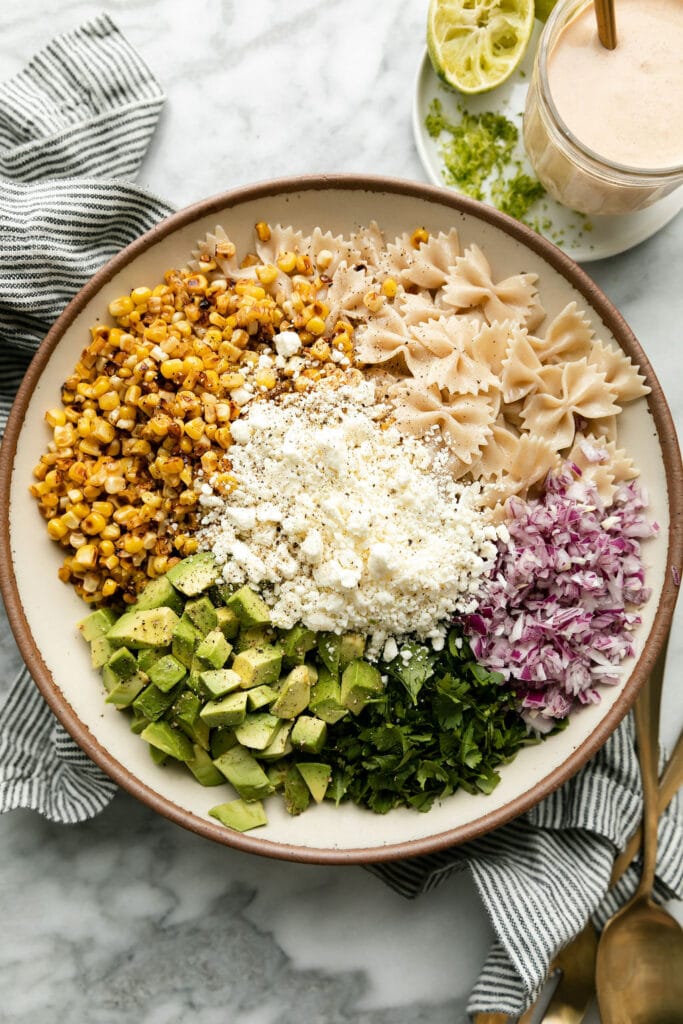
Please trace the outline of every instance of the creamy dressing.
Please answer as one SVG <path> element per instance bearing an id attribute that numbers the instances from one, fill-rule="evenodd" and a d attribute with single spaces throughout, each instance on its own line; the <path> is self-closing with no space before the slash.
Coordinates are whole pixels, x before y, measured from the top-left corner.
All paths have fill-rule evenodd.
<path id="1" fill-rule="evenodd" d="M 610 162 L 643 169 L 667 168 L 683 165 L 683 0 L 616 0 L 617 48 L 610 52 L 598 41 L 594 8 L 590 4 L 564 27 L 550 55 L 547 72 L 550 94 L 562 120 L 581 143 Z"/>

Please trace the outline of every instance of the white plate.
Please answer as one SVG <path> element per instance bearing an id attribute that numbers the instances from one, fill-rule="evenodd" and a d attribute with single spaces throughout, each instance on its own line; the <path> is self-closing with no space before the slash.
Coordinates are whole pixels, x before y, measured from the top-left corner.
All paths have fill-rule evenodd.
<path id="1" fill-rule="evenodd" d="M 360 862 L 425 853 L 481 834 L 521 813 L 578 770 L 623 718 L 652 664 L 671 617 L 675 596 L 671 566 L 683 562 L 681 468 L 671 417 L 661 390 L 644 354 L 618 313 L 579 267 L 532 232 L 486 206 L 468 201 L 446 190 L 416 183 L 352 177 L 302 178 L 253 186 L 220 196 L 178 213 L 118 255 L 88 283 L 49 333 L 26 376 L 11 415 L 0 458 L 0 581 L 11 625 L 34 678 L 56 714 L 89 755 L 121 785 L 159 812 L 207 837 L 252 852 L 288 859 L 322 862 Z M 476 241 L 490 258 L 497 279 L 522 270 L 538 273 L 541 299 L 550 318 L 575 299 L 605 343 L 616 341 L 642 366 L 654 393 L 629 405 L 622 416 L 621 441 L 640 466 L 661 533 L 647 543 L 648 582 L 654 592 L 636 632 L 638 655 L 625 662 L 623 684 L 605 689 L 602 702 L 575 713 L 567 729 L 538 746 L 526 748 L 502 772 L 502 781 L 490 796 L 456 793 L 424 814 L 401 808 L 383 816 L 349 805 L 320 804 L 298 817 L 289 817 L 278 799 L 268 800 L 268 826 L 243 835 L 228 830 L 207 815 L 210 807 L 234 796 L 229 786 L 204 789 L 184 769 L 153 764 L 144 743 L 129 731 L 127 717 L 105 703 L 101 678 L 91 667 L 87 648 L 75 627 L 85 608 L 73 590 L 57 579 L 61 550 L 50 541 L 29 490 L 33 470 L 51 434 L 43 421 L 45 410 L 59 403 L 60 386 L 77 361 L 94 322 L 106 316 L 108 301 L 136 286 L 160 280 L 166 268 L 184 265 L 196 240 L 222 223 L 241 252 L 247 251 L 256 221 L 295 225 L 308 233 L 317 225 L 346 233 L 375 219 L 390 238 L 417 225 L 433 232 L 457 227 L 463 247 Z"/>
<path id="2" fill-rule="evenodd" d="M 459 108 L 475 115 L 488 111 L 504 115 L 519 128 L 519 141 L 515 155 L 525 172 L 533 177 L 534 173 L 523 149 L 521 126 L 528 85 L 531 79 L 534 55 L 542 26 L 538 20 L 523 61 L 508 81 L 489 93 L 476 96 L 461 95 L 445 86 L 436 75 L 426 50 L 421 59 L 416 78 L 413 106 L 413 132 L 420 159 L 432 183 L 459 191 L 445 181 L 439 140 L 431 137 L 425 128 L 425 120 L 433 99 L 438 98 L 448 121 L 457 122 L 461 116 Z M 578 262 L 587 262 L 612 256 L 630 249 L 653 235 L 673 219 L 683 207 L 683 186 L 643 211 L 619 216 L 587 217 L 564 207 L 549 196 L 538 201 L 530 210 L 526 222 Z"/>

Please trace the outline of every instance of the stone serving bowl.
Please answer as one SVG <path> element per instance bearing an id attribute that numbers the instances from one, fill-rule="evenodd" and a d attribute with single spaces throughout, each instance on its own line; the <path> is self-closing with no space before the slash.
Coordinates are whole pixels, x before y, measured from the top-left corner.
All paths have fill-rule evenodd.
<path id="1" fill-rule="evenodd" d="M 155 810 L 196 833 L 241 850 L 288 860 L 323 863 L 364 863 L 422 855 L 478 837 L 523 813 L 576 773 L 608 738 L 634 702 L 672 622 L 682 550 L 683 473 L 674 425 L 661 388 L 640 345 L 616 309 L 573 261 L 532 231 L 491 208 L 430 185 L 363 176 L 315 176 L 260 183 L 202 201 L 170 217 L 106 263 L 65 309 L 38 350 L 15 401 L 0 457 L 0 568 L 3 597 L 18 645 L 42 695 L 76 742 L 114 781 Z M 550 318 L 575 299 L 603 341 L 619 344 L 645 374 L 652 393 L 627 407 L 621 418 L 620 441 L 640 467 L 660 533 L 643 546 L 651 595 L 636 633 L 637 653 L 626 665 L 621 685 L 604 688 L 601 701 L 574 714 L 567 729 L 541 744 L 524 749 L 502 771 L 502 780 L 491 796 L 456 793 L 424 814 L 399 808 L 382 817 L 350 805 L 322 804 L 291 818 L 277 798 L 267 802 L 269 825 L 244 835 L 229 830 L 208 816 L 209 807 L 235 796 L 229 786 L 205 789 L 184 770 L 154 765 L 144 743 L 129 730 L 127 717 L 104 703 L 102 684 L 75 626 L 87 610 L 71 588 L 58 580 L 61 551 L 49 538 L 29 490 L 33 468 L 50 436 L 43 413 L 59 402 L 60 385 L 76 363 L 94 322 L 106 318 L 108 301 L 138 285 L 159 281 L 167 268 L 185 265 L 197 239 L 221 223 L 243 253 L 249 246 L 255 221 L 296 225 L 308 233 L 316 224 L 343 233 L 375 220 L 389 237 L 423 226 L 430 231 L 458 229 L 463 247 L 475 241 L 486 253 L 498 279 L 520 271 L 537 272 L 542 303 Z"/>

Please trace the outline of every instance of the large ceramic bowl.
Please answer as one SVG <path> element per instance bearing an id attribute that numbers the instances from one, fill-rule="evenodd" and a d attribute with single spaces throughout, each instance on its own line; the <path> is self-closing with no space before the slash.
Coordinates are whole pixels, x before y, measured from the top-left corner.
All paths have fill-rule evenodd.
<path id="1" fill-rule="evenodd" d="M 121 786 L 166 817 L 206 837 L 254 853 L 299 861 L 348 863 L 377 861 L 423 854 L 474 838 L 513 819 L 571 777 L 606 740 L 633 702 L 654 661 L 671 620 L 681 554 L 682 473 L 674 426 L 661 388 L 644 353 L 623 319 L 590 279 L 565 255 L 528 229 L 492 209 L 434 187 L 400 181 L 361 177 L 314 177 L 259 184 L 214 197 L 178 213 L 130 245 L 101 269 L 72 301 L 44 340 L 17 397 L 2 450 L 0 549 L 3 592 L 12 628 L 38 687 L 60 721 L 90 757 Z M 602 340 L 619 344 L 644 371 L 652 394 L 631 404 L 622 415 L 621 440 L 640 467 L 660 534 L 645 544 L 648 581 L 653 591 L 637 633 L 637 655 L 627 663 L 621 685 L 604 689 L 601 702 L 575 713 L 567 729 L 540 745 L 524 749 L 502 772 L 502 781 L 490 796 L 456 793 L 424 814 L 399 808 L 382 817 L 348 805 L 319 804 L 298 817 L 289 817 L 276 799 L 268 802 L 269 825 L 246 835 L 228 830 L 207 815 L 210 807 L 232 796 L 229 787 L 206 790 L 187 773 L 153 765 L 144 743 L 130 732 L 126 718 L 104 703 L 101 681 L 90 665 L 87 647 L 77 635 L 76 625 L 85 608 L 73 591 L 56 578 L 61 551 L 50 541 L 29 490 L 33 469 L 49 437 L 43 413 L 59 402 L 60 384 L 75 364 L 89 336 L 88 328 L 106 313 L 108 301 L 141 283 L 158 281 L 167 268 L 184 264 L 197 239 L 221 223 L 242 252 L 248 250 L 255 221 L 296 225 L 308 232 L 317 224 L 341 233 L 376 220 L 390 237 L 421 225 L 431 232 L 457 227 L 463 244 L 478 243 L 490 259 L 499 278 L 521 270 L 538 273 L 542 303 L 550 317 L 575 299 Z"/>

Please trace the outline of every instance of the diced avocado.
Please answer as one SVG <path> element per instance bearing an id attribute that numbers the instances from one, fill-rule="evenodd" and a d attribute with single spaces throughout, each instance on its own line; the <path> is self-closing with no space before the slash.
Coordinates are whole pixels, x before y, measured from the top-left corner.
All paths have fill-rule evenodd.
<path id="1" fill-rule="evenodd" d="M 106 608 L 101 608 L 92 612 L 78 623 L 77 627 L 86 641 L 90 643 L 99 636 L 104 636 L 114 624 L 117 618 L 116 614 L 113 610 Z"/>
<path id="2" fill-rule="evenodd" d="M 266 712 L 248 714 L 242 723 L 235 728 L 235 735 L 239 743 L 248 748 L 262 751 L 268 747 L 274 736 L 279 726 L 280 720 L 275 716 Z"/>
<path id="3" fill-rule="evenodd" d="M 190 597 L 194 597 L 200 594 L 215 582 L 219 575 L 220 571 L 212 554 L 208 552 L 199 552 L 185 558 L 170 569 L 166 574 L 168 581 L 185 595 Z"/>
<path id="4" fill-rule="evenodd" d="M 216 628 L 207 634 L 196 649 L 195 656 L 200 660 L 206 663 L 206 666 L 215 669 L 221 669 L 227 660 L 232 650 L 232 646 L 226 639 L 220 629 Z"/>
<path id="5" fill-rule="evenodd" d="M 271 706 L 272 714 L 285 719 L 293 719 L 308 707 L 311 690 L 311 678 L 307 665 L 299 665 L 294 667 L 284 679 L 281 684 L 277 698 Z"/>
<path id="6" fill-rule="evenodd" d="M 217 627 L 217 618 L 216 611 L 208 596 L 204 595 L 192 601 L 189 601 L 185 604 L 184 613 L 203 637 Z"/>
<path id="7" fill-rule="evenodd" d="M 335 723 L 348 714 L 348 709 L 341 704 L 341 684 L 338 678 L 331 673 L 325 666 L 320 666 L 318 680 L 312 687 L 309 703 L 309 709 L 319 718 L 330 725 Z"/>
<path id="8" fill-rule="evenodd" d="M 211 808 L 208 813 L 227 827 L 242 832 L 247 831 L 267 824 L 267 817 L 262 803 L 257 800 L 248 802 L 240 799 L 224 803 Z"/>
<path id="9" fill-rule="evenodd" d="M 250 648 L 236 655 L 231 668 L 242 677 L 242 686 L 248 688 L 253 686 L 275 682 L 279 679 L 282 661 L 282 651 L 280 647 L 275 645 L 268 645 L 258 648 Z"/>
<path id="10" fill-rule="evenodd" d="M 183 690 L 177 699 L 172 709 L 174 722 L 196 743 L 208 750 L 210 742 L 210 731 L 208 726 L 200 717 L 200 712 L 203 705 L 199 697 L 190 690 Z"/>
<path id="11" fill-rule="evenodd" d="M 158 750 L 177 760 L 186 762 L 194 756 L 193 745 L 186 735 L 166 721 L 151 721 L 141 733 L 141 738 Z"/>
<path id="12" fill-rule="evenodd" d="M 263 769 L 251 754 L 243 746 L 237 745 L 215 759 L 214 763 L 217 768 L 234 787 L 240 797 L 246 800 L 259 800 L 273 792 L 271 785 Z"/>
<path id="13" fill-rule="evenodd" d="M 226 726 L 211 729 L 210 736 L 210 748 L 211 757 L 215 759 L 228 750 L 237 745 L 237 740 L 234 733 L 234 730 Z"/>
<path id="14" fill-rule="evenodd" d="M 310 802 L 310 791 L 300 772 L 296 766 L 292 764 L 288 767 L 285 778 L 283 794 L 285 806 L 289 814 L 293 815 L 297 815 L 303 812 L 308 806 Z"/>
<path id="15" fill-rule="evenodd" d="M 200 784 L 204 786 L 211 786 L 222 785 L 225 781 L 224 777 L 215 766 L 210 756 L 204 748 L 198 744 L 194 744 L 193 749 L 193 756 L 186 761 L 187 766 Z"/>
<path id="16" fill-rule="evenodd" d="M 340 636 L 339 653 L 339 666 L 340 670 L 344 670 L 352 661 L 363 657 L 365 650 L 365 637 L 361 634 L 351 633 Z"/>
<path id="17" fill-rule="evenodd" d="M 229 597 L 226 601 L 226 606 L 235 612 L 242 626 L 252 626 L 270 624 L 271 616 L 269 607 L 261 597 L 247 586 L 243 586 Z"/>
<path id="18" fill-rule="evenodd" d="M 150 668 L 148 674 L 152 683 L 164 692 L 169 691 L 184 678 L 187 673 L 186 667 L 182 664 L 171 654 L 166 654 L 154 662 Z"/>
<path id="19" fill-rule="evenodd" d="M 157 765 L 163 765 L 168 759 L 168 754 L 159 748 L 149 744 L 147 749 L 153 762 Z"/>
<path id="20" fill-rule="evenodd" d="M 118 682 L 111 690 L 106 698 L 106 702 L 114 705 L 119 708 L 129 707 L 135 701 L 148 684 L 148 677 L 143 673 L 137 672 L 125 680 Z"/>
<path id="21" fill-rule="evenodd" d="M 322 763 L 305 762 L 301 763 L 297 762 L 296 765 L 316 803 L 321 803 L 325 796 L 331 780 L 331 771 L 330 766 Z"/>
<path id="22" fill-rule="evenodd" d="M 233 669 L 214 669 L 203 671 L 199 675 L 199 687 L 202 694 L 211 699 L 219 698 L 238 689 L 242 686 L 242 679 Z"/>
<path id="23" fill-rule="evenodd" d="M 260 625 L 259 626 L 245 627 L 241 628 L 234 641 L 234 647 L 235 653 L 239 653 L 250 648 L 257 648 L 270 645 L 275 639 L 275 632 L 271 627 Z"/>
<path id="24" fill-rule="evenodd" d="M 351 711 L 353 715 L 358 715 L 368 701 L 382 693 L 384 688 L 379 670 L 368 662 L 361 659 L 356 659 L 347 666 L 342 675 L 341 684 L 341 703 Z"/>
<path id="25" fill-rule="evenodd" d="M 122 647 L 115 650 L 108 660 L 106 665 L 120 681 L 128 678 L 138 670 L 138 664 L 135 656 L 126 647 Z"/>
<path id="26" fill-rule="evenodd" d="M 291 735 L 293 745 L 309 753 L 320 753 L 327 739 L 327 724 L 319 718 L 300 714 L 295 723 Z"/>
<path id="27" fill-rule="evenodd" d="M 130 720 L 130 729 L 134 734 L 139 735 L 150 722 L 145 717 L 134 712 Z"/>
<path id="28" fill-rule="evenodd" d="M 102 681 L 105 689 L 109 694 L 119 684 L 120 680 L 113 671 L 109 669 L 107 665 L 104 665 L 101 670 Z"/>
<path id="29" fill-rule="evenodd" d="M 267 775 L 271 784 L 276 791 L 281 791 L 284 787 L 287 771 L 289 765 L 287 761 L 281 758 L 267 764 Z"/>
<path id="30" fill-rule="evenodd" d="M 148 648 L 137 651 L 137 666 L 140 671 L 147 672 L 150 670 L 149 669 L 160 656 L 160 651 L 153 648 Z"/>
<path id="31" fill-rule="evenodd" d="M 182 599 L 169 580 L 167 576 L 161 576 L 148 582 L 138 596 L 135 605 L 136 609 L 143 610 L 166 606 L 172 608 L 178 615 L 182 615 L 183 607 Z"/>
<path id="32" fill-rule="evenodd" d="M 108 661 L 115 649 L 107 639 L 104 634 L 94 638 L 90 644 L 91 660 L 92 667 L 96 669 L 101 669 Z"/>
<path id="33" fill-rule="evenodd" d="M 242 690 L 235 693 L 230 693 L 219 700 L 210 701 L 201 709 L 200 718 L 211 728 L 218 726 L 235 726 L 240 724 L 246 716 L 246 693 Z"/>
<path id="34" fill-rule="evenodd" d="M 217 625 L 228 641 L 231 640 L 237 636 L 240 626 L 239 620 L 235 612 L 231 609 L 224 606 L 216 607 Z"/>
<path id="35" fill-rule="evenodd" d="M 137 611 L 131 610 L 123 614 L 108 631 L 107 638 L 113 646 L 126 646 L 132 649 L 165 647 L 171 644 L 174 631 L 180 620 L 171 608 L 163 607 L 154 609 Z"/>
<path id="36" fill-rule="evenodd" d="M 202 635 L 195 627 L 187 616 L 183 614 L 174 629 L 172 640 L 172 653 L 179 661 L 189 669 L 191 665 L 195 650 L 201 641 Z"/>
<path id="37" fill-rule="evenodd" d="M 148 685 L 134 700 L 133 705 L 135 711 L 146 716 L 151 722 L 158 721 L 172 705 L 177 698 L 182 687 L 182 682 L 170 691 L 165 692 L 152 684 Z"/>
<path id="38" fill-rule="evenodd" d="M 260 685 L 247 690 L 247 702 L 249 710 L 254 711 L 271 703 L 277 698 L 277 691 L 267 685 Z"/>
<path id="39" fill-rule="evenodd" d="M 301 624 L 297 624 L 292 629 L 280 631 L 280 643 L 282 647 L 284 660 L 290 666 L 304 663 L 306 654 L 316 646 L 316 634 L 311 630 Z"/>
<path id="40" fill-rule="evenodd" d="M 338 674 L 340 661 L 341 636 L 331 632 L 323 632 L 317 635 L 317 648 L 319 657 L 325 667 L 335 676 Z"/>
<path id="41" fill-rule="evenodd" d="M 279 759 L 291 752 L 293 749 L 290 738 L 290 734 L 293 726 L 293 721 L 281 720 L 279 728 L 276 731 L 268 747 L 258 753 L 258 758 L 267 761 Z"/>

